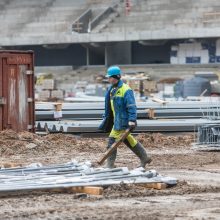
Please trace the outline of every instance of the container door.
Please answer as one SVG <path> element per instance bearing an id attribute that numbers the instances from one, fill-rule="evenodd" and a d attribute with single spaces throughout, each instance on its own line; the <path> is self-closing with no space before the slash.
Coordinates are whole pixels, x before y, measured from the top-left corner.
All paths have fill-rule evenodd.
<path id="1" fill-rule="evenodd" d="M 17 62 L 17 57 L 14 59 L 10 57 L 3 60 L 3 72 L 4 76 L 3 77 L 5 81 L 3 87 L 4 95 L 8 103 L 4 107 L 3 115 L 4 115 L 3 129 L 12 129 L 16 131 L 33 131 L 34 127 L 33 113 L 34 109 L 33 80 L 33 71 L 30 71 L 30 63 L 26 64 L 22 64 L 22 59 Z M 24 56 L 23 54 L 19 56 Z"/>
<path id="2" fill-rule="evenodd" d="M 3 107 L 4 103 L 3 90 L 3 71 L 2 60 L 0 57 L 0 131 L 3 130 Z"/>
<path id="3" fill-rule="evenodd" d="M 18 104 L 17 87 L 17 70 L 16 65 L 10 65 L 7 70 L 9 71 L 2 71 L 5 73 L 7 72 L 7 87 L 3 90 L 7 92 L 4 97 L 6 98 L 7 102 L 7 106 L 5 107 L 5 111 L 8 111 L 6 112 L 8 113 L 4 112 L 6 117 L 4 117 L 5 123 L 6 128 L 9 129 L 17 130 L 16 126 L 18 122 L 18 113 L 17 109 Z"/>

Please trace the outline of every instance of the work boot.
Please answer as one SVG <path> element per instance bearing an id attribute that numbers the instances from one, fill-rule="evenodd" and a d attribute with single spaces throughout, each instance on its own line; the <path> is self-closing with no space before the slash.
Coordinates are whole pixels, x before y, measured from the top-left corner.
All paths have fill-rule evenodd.
<path id="1" fill-rule="evenodd" d="M 115 168 L 114 163 L 116 159 L 117 151 L 117 149 L 115 149 L 112 153 L 107 159 L 106 168 L 111 168 L 109 169 Z M 114 144 L 115 140 L 115 138 L 110 137 L 108 141 L 107 150 Z"/>
<path id="2" fill-rule="evenodd" d="M 134 147 L 132 147 L 127 139 L 123 142 L 137 155 L 140 160 L 141 163 L 140 166 L 141 167 L 145 168 L 146 164 L 150 163 L 152 160 L 149 156 L 148 157 L 146 151 L 143 146 L 139 141 Z"/>

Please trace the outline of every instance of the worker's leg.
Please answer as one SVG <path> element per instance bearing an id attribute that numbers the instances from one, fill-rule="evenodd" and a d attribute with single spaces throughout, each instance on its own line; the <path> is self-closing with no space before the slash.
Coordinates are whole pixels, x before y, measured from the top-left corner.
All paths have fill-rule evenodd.
<path id="1" fill-rule="evenodd" d="M 116 140 L 116 139 L 120 138 L 120 136 L 118 132 L 113 129 L 112 129 L 111 133 L 110 133 L 108 142 L 107 149 L 108 149 L 113 145 Z M 106 167 L 109 168 L 114 168 L 114 164 L 116 159 L 117 153 L 117 149 L 115 149 L 112 153 L 107 159 L 107 162 Z"/>
<path id="2" fill-rule="evenodd" d="M 124 131 L 123 130 L 121 131 L 117 131 L 113 129 L 112 130 L 109 136 L 109 141 L 107 147 L 108 150 L 113 144 L 113 143 L 119 139 Z M 117 149 L 115 149 L 112 153 L 107 159 L 107 168 L 114 168 L 114 163 L 116 159 L 117 153 Z"/>
<path id="3" fill-rule="evenodd" d="M 130 133 L 129 135 L 124 142 L 126 145 L 128 147 L 137 155 L 140 160 L 141 164 L 139 165 L 144 168 L 145 168 L 146 164 L 151 162 L 151 158 L 147 155 L 146 151 L 141 143 L 136 140 Z"/>
<path id="4" fill-rule="evenodd" d="M 116 157 L 117 153 L 117 149 L 115 149 L 112 153 L 107 159 L 107 162 L 106 167 L 109 168 L 114 168 L 114 164 Z M 114 144 L 115 140 L 115 138 L 113 137 L 109 137 L 107 148 L 108 149 Z"/>

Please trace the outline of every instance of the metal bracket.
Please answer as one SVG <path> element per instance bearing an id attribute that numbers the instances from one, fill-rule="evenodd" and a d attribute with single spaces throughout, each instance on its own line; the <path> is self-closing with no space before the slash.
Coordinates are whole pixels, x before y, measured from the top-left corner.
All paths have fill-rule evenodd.
<path id="1" fill-rule="evenodd" d="M 0 105 L 5 105 L 6 103 L 6 99 L 4 97 L 0 97 Z"/>
<path id="2" fill-rule="evenodd" d="M 32 125 L 28 125 L 27 128 L 29 130 L 30 130 L 34 127 Z"/>
<path id="3" fill-rule="evenodd" d="M 32 75 L 33 73 L 33 71 L 31 70 L 26 70 L 26 75 Z"/>
<path id="4" fill-rule="evenodd" d="M 30 102 L 28 103 L 33 102 L 33 98 L 27 98 L 27 102 Z"/>

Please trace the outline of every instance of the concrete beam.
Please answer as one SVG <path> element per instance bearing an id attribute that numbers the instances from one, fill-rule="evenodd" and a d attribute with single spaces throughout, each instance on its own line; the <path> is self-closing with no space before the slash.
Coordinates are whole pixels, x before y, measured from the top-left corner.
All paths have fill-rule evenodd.
<path id="1" fill-rule="evenodd" d="M 186 29 L 170 28 L 168 29 L 140 31 L 137 30 L 133 32 L 126 31 L 126 29 L 120 29 L 120 32 L 109 33 L 85 33 L 81 34 L 75 33 L 56 33 L 44 35 L 34 36 L 17 35 L 1 37 L 0 46 L 5 46 L 28 45 L 32 45 L 53 44 L 76 43 L 106 42 L 118 42 L 129 41 L 152 40 L 164 40 L 177 39 L 200 38 L 215 38 L 220 36 L 220 28 L 216 27 L 217 28 L 190 28 Z"/>
<path id="2" fill-rule="evenodd" d="M 113 7 L 108 7 L 107 9 L 102 12 L 92 20 L 90 26 L 91 30 L 95 28 L 101 21 L 107 18 L 110 14 L 114 12 L 114 11 Z"/>

